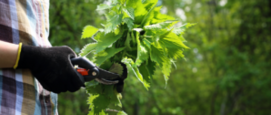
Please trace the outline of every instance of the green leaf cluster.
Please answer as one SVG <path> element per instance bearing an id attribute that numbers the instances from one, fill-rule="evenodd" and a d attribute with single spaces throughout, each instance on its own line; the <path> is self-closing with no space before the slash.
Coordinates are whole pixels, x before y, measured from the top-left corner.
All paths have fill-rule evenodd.
<path id="1" fill-rule="evenodd" d="M 193 25 L 188 23 L 180 27 L 173 27 L 178 21 L 173 18 L 173 17 L 160 13 L 161 6 L 157 6 L 158 0 L 113 0 L 111 5 L 102 4 L 97 7 L 97 10 L 107 10 L 105 15 L 107 19 L 103 29 L 98 29 L 92 26 L 87 26 L 83 31 L 82 38 L 93 38 L 96 42 L 87 44 L 81 51 L 80 56 L 85 56 L 91 53 L 94 57 L 90 60 L 102 68 L 107 70 L 115 63 L 125 63 L 130 73 L 128 74 L 134 74 L 147 90 L 150 86 L 150 82 L 153 77 L 154 71 L 158 70 L 162 71 L 166 81 L 168 80 L 174 60 L 180 58 L 184 58 L 183 51 L 186 49 L 190 49 L 182 42 L 186 42 L 182 36 L 184 31 L 188 28 Z M 88 91 L 91 95 L 90 100 L 92 112 L 95 114 L 102 112 L 107 108 L 111 101 L 109 100 L 114 97 L 108 97 L 102 94 L 110 95 L 114 95 L 112 86 L 98 85 L 94 87 L 87 87 Z M 100 92 L 99 90 L 103 91 L 105 92 Z"/>
<path id="2" fill-rule="evenodd" d="M 114 86 L 110 85 L 99 85 L 98 82 L 94 81 L 90 81 L 92 82 L 87 83 L 86 87 L 87 91 L 90 95 L 88 101 L 88 102 L 90 105 L 91 112 L 90 110 L 89 113 L 91 115 L 101 114 L 99 115 L 105 115 L 106 109 L 106 108 L 110 107 L 116 109 L 120 109 L 122 106 L 120 102 L 120 96 L 118 95 L 116 95 L 116 91 L 114 90 Z"/>

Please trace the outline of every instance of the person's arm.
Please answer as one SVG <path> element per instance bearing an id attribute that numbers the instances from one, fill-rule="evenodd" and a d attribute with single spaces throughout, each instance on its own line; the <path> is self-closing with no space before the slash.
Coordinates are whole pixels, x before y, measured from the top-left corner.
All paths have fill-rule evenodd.
<path id="1" fill-rule="evenodd" d="M 78 73 L 74 68 L 70 60 L 77 57 L 75 52 L 71 48 L 67 46 L 54 47 L 46 48 L 35 46 L 25 45 L 21 43 L 18 45 L 6 42 L 0 40 L 0 68 L 19 69 L 26 69 L 30 70 L 32 74 L 40 83 L 44 88 L 50 91 L 57 93 L 64 92 L 68 91 L 73 92 L 77 90 L 82 86 L 84 86 L 83 76 Z"/>
<path id="2" fill-rule="evenodd" d="M 78 73 L 71 62 L 71 60 L 77 57 L 75 52 L 71 48 L 67 46 L 54 47 L 46 48 L 34 46 L 30 46 L 22 44 L 21 43 L 18 45 L 6 42 L 0 40 L 0 68 L 29 69 L 33 75 L 41 84 L 44 88 L 50 91 L 57 93 L 69 91 L 73 92 L 77 90 L 82 86 L 84 86 L 84 77 Z M 119 84 L 119 89 L 123 87 L 123 84 Z M 120 92 L 122 90 L 117 90 Z M 126 74 L 125 76 L 127 76 L 127 72 Z"/>
<path id="3" fill-rule="evenodd" d="M 13 68 L 13 67 L 15 64 L 17 58 L 18 52 L 18 45 L 6 42 L 0 40 L 0 68 Z"/>

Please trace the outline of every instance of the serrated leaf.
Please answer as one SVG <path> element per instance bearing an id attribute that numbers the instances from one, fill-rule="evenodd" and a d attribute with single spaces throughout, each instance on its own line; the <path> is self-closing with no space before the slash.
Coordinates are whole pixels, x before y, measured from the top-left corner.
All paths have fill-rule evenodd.
<path id="1" fill-rule="evenodd" d="M 85 45 L 82 49 L 80 55 L 79 53 L 80 57 L 84 57 L 85 56 L 91 52 L 93 52 L 97 45 L 97 43 L 92 43 Z"/>
<path id="2" fill-rule="evenodd" d="M 144 27 L 145 30 L 152 30 L 152 31 L 164 29 L 168 28 L 172 26 L 175 21 L 176 23 L 176 20 L 171 20 L 173 21 L 167 21 L 160 23 L 149 25 Z"/>
<path id="3" fill-rule="evenodd" d="M 173 33 L 174 33 L 179 36 L 180 35 L 184 33 L 182 32 L 186 32 L 184 31 L 190 27 L 194 26 L 195 24 L 188 23 L 186 24 L 185 24 L 177 28 L 175 28 L 173 29 Z"/>
<path id="4" fill-rule="evenodd" d="M 105 4 L 101 4 L 99 5 L 98 5 L 96 10 L 102 10 L 109 9 L 117 5 L 113 4 L 109 5 Z"/>
<path id="5" fill-rule="evenodd" d="M 168 81 L 171 70 L 171 63 L 170 59 L 167 58 L 162 64 L 162 69 L 161 69 L 164 76 L 165 82 L 166 86 L 167 85 L 167 81 Z"/>
<path id="6" fill-rule="evenodd" d="M 99 67 L 104 69 L 105 70 L 109 70 L 113 63 L 109 60 L 107 60 L 103 62 L 104 63 L 99 66 Z M 95 62 L 95 61 L 96 60 L 92 61 Z"/>
<path id="7" fill-rule="evenodd" d="M 151 24 L 154 24 L 163 22 L 169 20 L 175 20 L 175 18 L 171 16 L 165 14 L 161 14 L 160 9 L 161 11 L 162 6 L 157 6 L 159 7 L 155 7 L 154 10 L 153 14 L 154 14 L 153 18 L 151 20 Z"/>
<path id="8" fill-rule="evenodd" d="M 143 42 L 146 47 L 150 49 L 151 47 L 151 43 L 153 42 L 149 41 L 146 37 L 144 40 L 143 38 Z"/>
<path id="9" fill-rule="evenodd" d="M 155 14 L 154 12 L 154 17 L 151 21 L 152 24 L 163 22 L 169 20 L 175 20 L 175 18 L 164 14 L 159 13 Z"/>
<path id="10" fill-rule="evenodd" d="M 137 67 L 132 59 L 128 58 L 124 58 L 123 57 L 122 62 L 125 63 L 128 69 L 128 70 L 133 71 L 133 73 L 144 86 L 147 90 L 149 89 L 150 85 L 144 78 L 143 80 L 143 77 Z"/>
<path id="11" fill-rule="evenodd" d="M 147 81 L 150 85 L 151 75 L 148 70 L 146 63 L 142 64 L 140 67 L 139 65 L 139 70 L 142 75 L 144 79 L 145 81 L 146 79 L 146 83 Z"/>
<path id="12" fill-rule="evenodd" d="M 128 8 L 122 8 L 122 11 L 126 13 L 125 14 L 129 16 L 133 21 L 134 19 L 134 8 L 130 7 L 126 7 Z"/>
<path id="13" fill-rule="evenodd" d="M 156 3 L 157 5 L 158 0 L 146 0 L 144 3 L 144 7 L 148 10 L 149 10 L 154 7 L 155 7 Z"/>
<path id="14" fill-rule="evenodd" d="M 93 103 L 94 107 L 93 106 L 94 115 L 98 115 L 104 112 L 103 110 L 107 108 L 110 103 L 110 102 L 106 95 L 102 94 L 104 95 L 99 95 L 98 97 L 94 99 L 92 103 Z M 106 100 L 108 101 L 105 101 Z"/>
<path id="15" fill-rule="evenodd" d="M 162 37 L 158 40 L 161 40 L 158 42 L 164 42 L 162 43 L 166 45 L 166 47 L 173 47 L 178 49 L 182 48 L 186 49 L 190 48 L 188 47 L 184 44 L 183 43 L 178 37 L 175 33 L 171 32 L 170 33 L 165 36 L 166 37 Z"/>
<path id="16" fill-rule="evenodd" d="M 112 57 L 117 53 L 123 50 L 125 48 L 109 48 L 105 49 L 105 50 L 101 52 L 96 55 L 96 61 L 95 62 L 98 66 L 102 64 L 103 62 Z"/>
<path id="17" fill-rule="evenodd" d="M 98 53 L 105 49 L 109 46 L 113 44 L 115 42 L 121 37 L 123 33 L 121 32 L 117 35 L 114 34 L 116 33 L 106 33 L 108 34 L 102 33 L 98 35 L 100 36 L 96 36 L 95 39 L 97 38 L 97 40 L 96 53 Z"/>
<path id="18" fill-rule="evenodd" d="M 139 48 L 140 46 L 140 51 L 138 53 L 139 55 L 136 61 L 136 65 L 138 65 L 138 66 L 143 62 L 148 59 L 149 55 L 148 53 L 149 53 L 148 49 L 144 44 L 140 44 Z"/>
<path id="19" fill-rule="evenodd" d="M 100 83 L 94 80 L 91 81 L 87 82 L 85 82 L 86 89 L 87 88 L 94 87 L 98 85 Z"/>
<path id="20" fill-rule="evenodd" d="M 90 104 L 89 109 L 90 107 L 91 111 L 89 111 L 88 115 L 103 115 L 105 114 L 103 110 L 103 108 L 104 110 L 107 106 L 105 108 L 100 106 L 101 105 L 94 103 L 98 101 L 94 101 L 96 100 L 100 100 L 99 96 L 100 98 L 100 95 L 99 94 L 95 94 L 91 92 L 89 92 L 87 92 L 93 94 L 89 96 L 88 101 L 89 106 Z M 101 85 L 98 85 L 98 87 L 93 87 L 91 88 L 90 87 L 88 91 L 90 91 L 90 88 L 92 92 L 92 90 L 101 90 Z M 108 105 L 106 104 L 110 101 L 108 101 L 103 105 Z M 101 100 L 101 102 L 103 101 L 105 100 Z"/>
<path id="21" fill-rule="evenodd" d="M 149 25 L 147 24 L 152 20 L 150 19 L 154 16 L 153 11 L 155 7 L 155 4 L 148 12 L 144 17 L 141 23 L 141 26 Z"/>
<path id="22" fill-rule="evenodd" d="M 114 11 L 113 10 L 110 14 L 106 15 L 108 21 L 107 22 L 105 26 L 105 33 L 107 33 L 111 32 L 116 29 L 119 24 L 121 24 L 123 16 L 123 14 L 119 14 Z"/>
<path id="23" fill-rule="evenodd" d="M 122 75 L 123 71 L 124 68 L 118 63 L 114 63 L 110 68 L 109 70 L 110 72 L 118 74 L 120 77 Z"/>
<path id="24" fill-rule="evenodd" d="M 169 57 L 174 59 L 183 58 L 184 58 L 184 55 L 182 50 L 181 49 L 177 49 L 172 47 L 166 48 L 169 49 L 167 50 L 171 52 L 168 52 Z"/>
<path id="25" fill-rule="evenodd" d="M 97 85 L 93 87 L 89 87 L 87 88 L 87 92 L 93 95 L 94 96 L 98 97 L 100 93 L 104 92 L 100 89 L 102 89 L 102 85 L 100 84 Z M 93 102 L 91 101 L 90 101 L 88 102 Z M 90 98 L 91 99 L 94 97 Z"/>
<path id="26" fill-rule="evenodd" d="M 90 105 L 91 110 L 89 114 L 96 115 L 106 114 L 105 113 L 105 111 L 108 106 L 112 104 L 114 105 L 112 106 L 117 106 L 119 105 L 119 101 L 116 94 L 115 94 L 114 90 L 114 86 L 112 85 L 104 85 L 98 84 L 100 85 L 96 85 L 98 86 L 88 88 L 88 93 L 89 93 L 93 94 L 89 97 L 88 102 Z"/>
<path id="27" fill-rule="evenodd" d="M 138 66 L 142 65 L 140 64 L 142 63 L 146 60 L 148 59 L 148 53 L 147 49 L 144 45 L 144 43 L 143 45 L 139 39 L 139 34 L 137 31 L 136 35 L 137 45 L 137 52 L 136 65 Z"/>
<path id="28" fill-rule="evenodd" d="M 160 65 L 162 65 L 163 61 L 167 60 L 166 59 L 165 53 L 162 47 L 158 44 L 156 45 L 152 44 L 151 46 L 151 50 L 150 54 L 151 60 L 159 64 Z"/>
<path id="29" fill-rule="evenodd" d="M 136 24 L 140 25 L 145 16 L 146 14 L 147 16 L 148 11 L 146 10 L 142 4 L 142 3 L 137 0 L 128 0 L 131 1 L 137 1 L 137 5 L 138 3 L 137 7 L 135 4 L 130 5 L 132 6 L 126 6 L 129 7 L 133 7 L 134 9 L 134 16 L 135 14 L 134 24 Z"/>
<path id="30" fill-rule="evenodd" d="M 124 43 L 126 49 L 129 51 L 132 50 L 131 45 L 130 47 L 130 43 L 132 39 L 129 32 L 128 31 L 127 36 L 125 41 L 125 45 Z"/>
<path id="31" fill-rule="evenodd" d="M 167 53 L 170 58 L 175 58 L 173 59 L 182 58 L 184 57 L 182 49 L 188 49 L 188 47 L 183 43 L 181 39 L 179 39 L 177 35 L 175 33 L 171 32 L 168 33 L 168 34 L 163 37 L 159 39 L 159 43 L 163 45 L 163 48 L 164 46 L 167 50 Z"/>
<path id="32" fill-rule="evenodd" d="M 96 33 L 98 32 L 96 31 L 100 30 L 90 25 L 86 26 L 85 26 L 82 33 L 81 39 L 88 38 L 90 38 Z"/>
<path id="33" fill-rule="evenodd" d="M 90 103 L 90 108 L 94 107 L 93 103 L 92 105 L 93 100 L 99 96 L 100 95 L 92 95 L 90 96 L 89 96 L 87 101 L 88 103 L 89 105 Z"/>
<path id="34" fill-rule="evenodd" d="M 130 18 L 124 18 L 122 21 L 128 25 L 126 26 L 130 29 L 128 30 L 132 30 L 134 25 L 133 20 Z"/>
<path id="35" fill-rule="evenodd" d="M 146 66 L 147 69 L 151 79 L 153 79 L 153 75 L 155 70 L 156 63 L 152 61 L 149 59 Z"/>

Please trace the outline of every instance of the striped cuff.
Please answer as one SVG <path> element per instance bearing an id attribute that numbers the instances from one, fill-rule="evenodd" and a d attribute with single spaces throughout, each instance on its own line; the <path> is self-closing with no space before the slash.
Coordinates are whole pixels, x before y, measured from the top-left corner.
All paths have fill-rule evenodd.
<path id="1" fill-rule="evenodd" d="M 22 43 L 19 43 L 19 45 L 17 57 L 16 62 L 13 68 L 16 69 L 18 66 L 19 61 L 22 47 Z"/>

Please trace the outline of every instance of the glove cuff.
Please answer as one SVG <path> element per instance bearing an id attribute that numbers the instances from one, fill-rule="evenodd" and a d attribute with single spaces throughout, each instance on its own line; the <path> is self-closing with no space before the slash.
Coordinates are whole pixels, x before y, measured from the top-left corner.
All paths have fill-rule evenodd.
<path id="1" fill-rule="evenodd" d="M 15 69 L 19 66 L 18 65 L 20 58 L 22 47 L 22 43 L 19 43 L 18 51 L 16 60 L 15 64 L 13 68 Z"/>
<path id="2" fill-rule="evenodd" d="M 20 46 L 20 55 L 18 55 L 17 69 L 32 69 L 38 67 L 40 57 L 39 56 L 41 55 L 41 51 L 39 47 L 26 45 L 25 46 L 24 44 Z"/>

